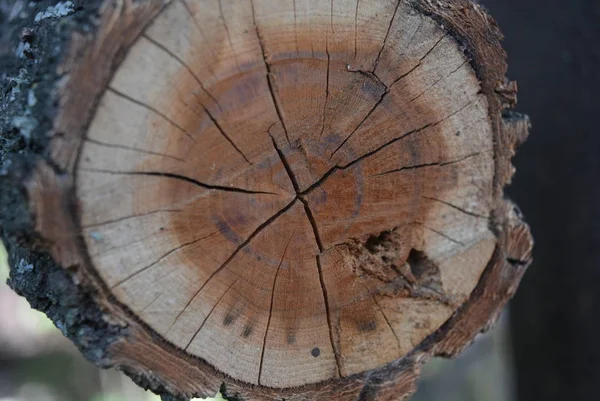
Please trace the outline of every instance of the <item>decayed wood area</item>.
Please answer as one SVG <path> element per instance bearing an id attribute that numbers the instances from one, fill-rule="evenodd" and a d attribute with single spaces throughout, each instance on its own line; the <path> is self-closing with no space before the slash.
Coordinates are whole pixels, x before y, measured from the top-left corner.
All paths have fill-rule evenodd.
<path id="1" fill-rule="evenodd" d="M 501 190 L 513 174 L 510 162 L 514 149 L 527 136 L 528 118 L 510 111 L 516 100 L 516 84 L 505 81 L 505 57 L 494 21 L 471 1 L 217 1 L 180 1 L 102 2 L 92 33 L 69 32 L 51 86 L 58 103 L 45 134 L 50 138 L 35 155 L 15 157 L 6 175 L 5 208 L 30 211 L 23 222 L 4 210 L 5 234 L 12 256 L 11 285 L 47 313 L 97 364 L 120 367 L 142 385 L 175 400 L 210 395 L 220 388 L 227 396 L 245 399 L 398 399 L 412 392 L 419 366 L 432 355 L 454 356 L 492 322 L 513 293 L 530 259 L 531 241 L 528 229 Z M 38 259 L 34 269 L 21 262 Z"/>

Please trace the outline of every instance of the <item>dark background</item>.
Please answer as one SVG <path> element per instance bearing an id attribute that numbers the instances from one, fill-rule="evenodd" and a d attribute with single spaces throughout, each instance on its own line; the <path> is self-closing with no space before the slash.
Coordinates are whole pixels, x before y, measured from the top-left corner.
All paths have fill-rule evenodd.
<path id="1" fill-rule="evenodd" d="M 519 103 L 517 110 L 530 115 L 533 125 L 530 138 L 520 149 L 515 161 L 517 173 L 508 193 L 519 205 L 531 227 L 536 241 L 534 261 L 509 309 L 509 313 L 491 334 L 480 340 L 456 361 L 446 362 L 434 361 L 427 366 L 415 401 L 592 401 L 600 399 L 597 388 L 600 376 L 600 0 L 481 0 L 498 22 L 506 37 L 504 44 L 509 56 L 509 78 L 519 81 Z M 136 401 L 157 399 L 146 395 L 116 373 L 101 373 L 86 362 L 43 318 L 28 311 L 24 301 L 16 298 L 3 284 L 2 260 L 0 256 L 0 377 L 0 401 L 101 401 Z"/>
<path id="2" fill-rule="evenodd" d="M 512 335 L 519 401 L 564 400 L 600 400 L 597 387 L 600 382 L 600 134 L 598 119 L 600 115 L 600 5 L 599 0 L 483 0 L 505 34 L 504 46 L 509 55 L 509 78 L 519 81 L 519 110 L 530 115 L 533 125 L 529 141 L 520 149 L 515 161 L 518 172 L 508 194 L 519 204 L 532 228 L 536 242 L 534 261 L 510 307 Z"/>

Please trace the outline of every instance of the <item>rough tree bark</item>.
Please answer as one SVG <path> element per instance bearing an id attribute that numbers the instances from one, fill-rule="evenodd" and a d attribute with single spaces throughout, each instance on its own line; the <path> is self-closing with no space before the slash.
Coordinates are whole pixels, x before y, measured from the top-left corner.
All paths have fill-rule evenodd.
<path id="1" fill-rule="evenodd" d="M 503 186 L 511 179 L 514 148 L 527 137 L 528 118 L 513 112 L 517 85 L 505 80 L 506 63 L 496 23 L 478 6 L 467 0 L 429 2 L 425 0 L 353 1 L 183 0 L 68 3 L 31 15 L 29 29 L 18 31 L 23 68 L 4 93 L 2 212 L 3 235 L 11 256 L 11 286 L 44 312 L 99 366 L 118 366 L 140 384 L 172 400 L 211 395 L 220 388 L 226 396 L 238 399 L 393 400 L 412 393 L 420 366 L 432 355 L 454 356 L 492 323 L 515 289 L 530 260 L 531 237 L 514 206 L 503 197 Z"/>

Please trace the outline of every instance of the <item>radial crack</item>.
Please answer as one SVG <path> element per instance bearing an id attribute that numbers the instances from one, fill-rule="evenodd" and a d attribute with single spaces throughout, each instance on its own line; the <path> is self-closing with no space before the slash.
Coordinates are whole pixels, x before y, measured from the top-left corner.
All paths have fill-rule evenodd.
<path id="1" fill-rule="evenodd" d="M 329 96 L 330 92 L 329 93 L 330 71 L 330 55 L 328 47 L 328 38 L 326 38 L 326 43 L 327 67 L 326 79 L 325 94 L 325 100 L 323 108 L 322 127 L 319 139 L 321 139 L 325 130 L 327 108 L 329 100 Z"/>
<path id="2" fill-rule="evenodd" d="M 433 163 L 429 163 L 414 165 L 401 167 L 396 169 L 390 170 L 384 172 L 371 175 L 368 177 L 373 177 L 380 176 L 403 171 L 429 167 L 436 166 L 440 166 L 440 163 L 435 162 Z"/>
<path id="3" fill-rule="evenodd" d="M 376 58 L 374 64 L 372 71 L 374 74 L 377 68 L 383 51 L 385 47 L 394 21 L 398 10 L 401 3 L 401 0 L 397 0 L 397 3 L 394 11 L 389 23 L 384 40 Z"/>
<path id="4" fill-rule="evenodd" d="M 267 79 L 269 90 L 271 94 L 272 100 L 274 104 L 277 116 L 281 123 L 287 140 L 289 144 L 290 142 L 288 131 L 284 121 L 283 115 L 279 101 L 276 91 L 274 81 L 274 75 L 270 72 L 270 68 L 271 67 L 267 67 Z M 265 58 L 265 65 L 269 66 L 267 61 Z"/>
<path id="5" fill-rule="evenodd" d="M 336 345 L 338 343 L 334 339 L 332 318 L 330 308 L 328 295 L 324 280 L 323 273 L 322 265 L 321 264 L 320 255 L 317 255 L 316 258 L 317 266 L 319 274 L 319 279 L 323 294 L 327 319 L 329 330 L 330 339 L 332 348 L 336 362 L 337 371 L 340 378 L 341 376 L 341 368 L 340 355 Z"/>
<path id="6" fill-rule="evenodd" d="M 405 51 L 411 47 L 415 38 L 417 37 L 417 33 L 421 28 L 426 20 L 426 18 L 421 18 L 421 20 L 416 28 L 412 33 L 409 40 L 408 40 L 406 45 L 404 49 L 403 50 Z M 401 55 L 405 55 L 404 51 Z"/>
<path id="7" fill-rule="evenodd" d="M 293 0 L 294 21 L 294 28 L 295 42 L 296 54 L 299 55 L 298 40 L 298 34 L 297 17 L 296 0 Z"/>
<path id="8" fill-rule="evenodd" d="M 234 285 L 236 284 L 239 279 L 239 277 L 233 281 L 215 303 L 209 312 L 203 320 L 201 324 L 185 347 L 183 351 L 187 351 L 187 350 L 196 338 L 220 302 Z M 172 328 L 173 328 L 183 312 L 179 315 L 178 315 L 167 331 L 164 337 L 166 337 Z"/>
<path id="9" fill-rule="evenodd" d="M 169 251 L 160 257 L 154 262 L 129 275 L 117 283 L 111 286 L 111 290 L 113 290 L 126 282 L 136 276 L 146 271 L 157 264 L 171 254 L 180 250 L 186 247 L 208 238 L 218 233 L 220 231 L 216 231 L 209 234 L 185 243 L 178 246 Z"/>
<path id="10" fill-rule="evenodd" d="M 287 128 L 284 121 L 277 94 L 273 84 L 274 76 L 271 71 L 271 67 L 268 61 L 268 53 L 267 55 L 265 44 L 261 34 L 260 35 L 260 30 L 256 20 L 254 0 L 251 0 L 252 10 L 252 14 L 253 22 L 258 40 L 267 73 L 267 82 L 268 86 L 275 109 L 278 118 L 282 125 L 288 144 L 290 141 Z"/>
<path id="11" fill-rule="evenodd" d="M 392 82 L 389 87 L 391 88 L 399 82 L 414 72 L 417 68 L 422 66 L 422 63 L 420 62 L 413 67 L 405 73 L 401 75 Z"/>
<path id="12" fill-rule="evenodd" d="M 386 92 L 389 91 L 389 87 L 383 82 L 379 76 L 372 71 L 366 71 L 359 69 L 352 69 L 349 67 L 347 67 L 346 70 L 351 73 L 356 73 L 366 77 L 371 80 L 375 81 L 380 85 L 384 87 Z"/>
<path id="13" fill-rule="evenodd" d="M 420 222 L 414 222 L 413 224 L 419 225 L 428 230 L 434 233 L 447 239 L 452 242 L 462 246 L 465 246 L 466 244 L 451 237 L 444 233 L 430 227 Z"/>
<path id="14" fill-rule="evenodd" d="M 181 212 L 181 209 L 162 209 L 156 210 L 150 212 L 132 215 L 122 217 L 101 222 L 87 225 L 80 227 L 83 229 L 88 229 L 97 227 L 110 224 L 121 222 L 129 219 L 143 217 L 154 214 L 161 213 L 166 213 Z"/>
<path id="15" fill-rule="evenodd" d="M 180 1 L 191 18 L 194 24 L 200 33 L 200 35 L 212 54 L 213 57 L 217 58 L 218 56 L 208 42 L 201 26 L 198 22 L 193 13 L 189 7 L 186 0 L 180 0 Z M 213 76 L 214 77 L 216 78 L 214 72 L 208 64 L 207 67 Z"/>
<path id="16" fill-rule="evenodd" d="M 433 126 L 439 123 L 433 124 L 427 124 L 417 129 L 408 132 L 404 134 L 385 143 L 372 151 L 369 152 L 346 164 L 347 165 L 340 166 L 341 169 L 346 169 L 360 162 L 365 159 L 370 157 L 376 154 L 382 150 L 397 142 L 406 138 L 414 134 L 419 133 L 432 126 Z"/>
<path id="17" fill-rule="evenodd" d="M 412 73 L 420 66 L 422 61 L 431 53 L 446 36 L 446 34 L 440 38 L 426 54 L 422 56 L 417 65 L 412 68 L 407 72 L 396 79 L 388 86 L 375 74 L 374 70 L 369 73 L 361 70 L 351 71 L 361 73 L 372 78 L 384 85 L 385 89 L 380 98 L 363 119 L 332 153 L 329 157 L 330 161 L 333 157 L 372 115 L 390 92 L 393 86 Z M 439 82 L 449 77 L 463 66 L 466 62 L 459 67 L 448 75 L 448 76 L 437 81 L 422 93 L 408 102 L 408 105 L 421 96 L 434 86 Z"/>
<path id="18" fill-rule="evenodd" d="M 395 338 L 397 342 L 399 351 L 402 349 L 401 342 L 399 337 L 393 328 L 387 316 L 384 312 L 382 308 L 376 298 L 374 294 L 371 293 L 372 298 L 374 302 L 378 308 L 387 325 Z"/>
<path id="19" fill-rule="evenodd" d="M 485 151 L 475 152 L 455 160 L 440 163 L 441 166 L 444 166 L 458 163 L 468 159 L 471 158 L 478 156 L 484 153 L 494 152 L 492 151 L 494 150 L 487 150 Z"/>
<path id="20" fill-rule="evenodd" d="M 164 114 L 153 107 L 146 104 L 125 94 L 114 88 L 109 86 L 107 89 L 119 96 L 150 111 L 159 116 L 183 133 L 193 141 L 195 140 L 192 135 L 181 126 L 172 120 Z"/>
<path id="21" fill-rule="evenodd" d="M 456 112 L 454 112 L 440 120 L 434 123 L 424 125 L 424 126 L 406 133 L 385 143 L 372 151 L 371 151 L 344 165 L 336 165 L 331 168 L 316 182 L 300 193 L 298 195 L 307 195 L 325 182 L 335 171 L 347 169 L 360 162 L 376 154 L 382 150 L 397 142 L 406 138 L 411 135 L 422 132 L 428 128 L 436 126 L 442 123 L 465 108 L 476 101 L 476 99 L 468 103 Z M 489 152 L 489 150 L 468 155 L 460 159 L 448 162 L 438 163 L 442 166 L 457 163 L 463 161 L 468 158 L 473 157 L 485 152 Z"/>
<path id="22" fill-rule="evenodd" d="M 174 325 L 177 320 L 185 311 L 189 307 L 193 301 L 213 278 L 229 264 L 241 250 L 247 246 L 255 236 L 259 234 L 263 230 L 291 208 L 295 204 L 296 200 L 295 198 L 294 200 L 255 229 L 255 231 L 251 233 L 245 241 L 239 245 L 220 267 L 213 271 L 199 289 L 195 293 L 177 316 L 173 324 Z"/>
<path id="23" fill-rule="evenodd" d="M 300 195 L 307 195 L 325 182 L 333 173 L 339 170 L 343 170 L 345 168 L 337 166 L 334 166 L 328 170 L 321 178 L 299 194 Z"/>
<path id="24" fill-rule="evenodd" d="M 249 165 L 254 165 L 238 147 L 233 140 L 229 137 L 225 131 L 220 125 L 217 120 L 214 116 L 204 104 L 200 101 L 197 102 L 202 108 L 204 112 L 209 118 L 213 124 L 224 138 L 225 138 L 234 149 Z M 185 106 L 191 111 L 199 117 L 203 117 L 197 110 L 190 106 L 187 102 L 182 99 L 180 99 Z"/>
<path id="25" fill-rule="evenodd" d="M 236 151 L 248 164 L 252 165 L 251 161 L 247 157 L 225 131 L 222 127 L 217 120 L 209 110 L 208 108 L 201 104 L 202 108 L 219 131 L 231 145 Z"/>
<path id="26" fill-rule="evenodd" d="M 447 35 L 444 35 L 435 43 L 431 49 L 426 52 L 424 56 L 423 56 L 419 59 L 418 63 L 405 73 L 396 78 L 389 86 L 390 91 L 392 87 L 414 72 L 416 69 L 422 66 L 422 63 L 431 53 Z"/>
<path id="27" fill-rule="evenodd" d="M 143 37 L 160 49 L 174 59 L 187 70 L 194 79 L 205 93 L 215 102 L 218 106 L 219 104 L 217 100 L 206 88 L 200 79 L 192 69 L 180 58 L 173 52 L 165 46 L 149 36 L 144 32 Z"/>
<path id="28" fill-rule="evenodd" d="M 224 26 L 230 47 L 231 51 L 234 56 L 239 73 L 240 72 L 242 71 L 240 67 L 239 62 L 237 57 L 237 53 L 234 48 L 229 29 L 224 14 L 222 0 L 218 0 L 220 14 L 223 22 L 223 26 Z"/>
<path id="29" fill-rule="evenodd" d="M 447 35 L 444 35 L 434 44 L 432 48 L 425 53 L 425 55 L 420 58 L 416 65 L 415 65 L 406 72 L 402 74 L 397 78 L 389 85 L 388 90 L 391 90 L 391 88 L 411 74 L 418 68 L 422 66 L 422 63 L 431 53 Z M 374 75 L 377 76 L 374 71 L 373 72 Z"/>
<path id="30" fill-rule="evenodd" d="M 129 238 L 125 241 L 123 241 L 117 245 L 106 248 L 101 249 L 101 251 L 92 253 L 90 250 L 90 256 L 94 257 L 100 254 L 106 254 L 115 250 L 120 249 L 124 247 L 131 247 L 136 244 L 142 243 L 148 239 L 156 236 L 156 232 L 151 232 L 146 235 L 142 237 L 129 242 Z M 97 238 L 99 238 L 97 234 L 93 234 Z"/>
<path id="31" fill-rule="evenodd" d="M 355 133 L 367 120 L 375 111 L 383 101 L 390 91 L 386 90 L 381 94 L 380 98 L 370 110 L 367 114 L 353 130 L 342 142 L 330 155 L 329 160 L 331 160 L 334 156 L 346 143 Z"/>
<path id="32" fill-rule="evenodd" d="M 161 292 L 145 307 L 138 313 L 139 315 L 140 316 L 141 316 L 157 301 L 164 293 L 165 292 Z"/>
<path id="33" fill-rule="evenodd" d="M 360 0 L 356 0 L 355 16 L 354 21 L 354 59 L 356 59 L 357 55 L 357 50 L 358 30 L 358 16 Z"/>
<path id="34" fill-rule="evenodd" d="M 331 0 L 330 3 L 330 27 L 333 35 L 335 35 L 334 25 L 333 22 L 333 18 L 334 0 Z"/>
<path id="35" fill-rule="evenodd" d="M 144 34 L 144 37 L 156 46 L 168 54 L 180 63 L 184 67 L 185 67 L 194 78 L 202 89 L 220 109 L 220 107 L 216 98 L 205 88 L 203 84 L 194 72 L 185 63 L 185 62 L 167 48 L 148 36 Z M 205 105 L 201 101 L 197 101 L 209 118 L 220 132 L 231 145 L 234 149 L 248 164 L 252 164 L 242 151 L 220 125 L 215 117 Z M 184 100 L 181 101 L 191 110 L 195 113 L 197 112 L 189 106 Z"/>
<path id="36" fill-rule="evenodd" d="M 418 99 L 425 94 L 439 83 L 439 82 L 447 80 L 447 79 L 459 70 L 470 61 L 466 60 L 458 67 L 445 77 L 439 79 L 431 85 L 424 91 L 409 101 L 408 104 L 412 103 L 416 100 Z"/>
<path id="37" fill-rule="evenodd" d="M 276 193 L 270 192 L 248 190 L 248 189 L 232 187 L 207 184 L 186 176 L 174 173 L 158 172 L 142 172 L 120 171 L 86 168 L 79 169 L 84 171 L 118 175 L 147 176 L 163 177 L 175 179 L 190 183 L 205 189 L 248 194 L 261 195 L 263 194 L 268 195 L 277 195 Z"/>
<path id="38" fill-rule="evenodd" d="M 290 237 L 285 247 L 279 264 L 277 268 L 273 282 L 271 295 L 269 315 L 265 332 L 263 343 L 259 368 L 259 374 L 258 379 L 259 385 L 261 381 L 266 344 L 268 333 L 271 321 L 274 303 L 274 298 L 276 285 L 281 266 L 282 265 L 288 248 L 295 234 L 295 230 Z"/>
<path id="39" fill-rule="evenodd" d="M 356 159 L 346 164 L 341 166 L 337 165 L 331 168 L 316 182 L 300 193 L 300 195 L 307 195 L 321 185 L 334 173 L 339 170 L 344 170 L 349 168 L 367 158 L 374 155 L 380 151 L 396 142 L 405 138 L 415 133 L 417 133 L 431 126 L 431 124 L 429 124 L 416 130 L 411 131 L 406 133 L 399 137 L 393 139 L 382 145 L 376 149 L 363 155 Z"/>
<path id="40" fill-rule="evenodd" d="M 370 175 L 370 177 L 379 176 L 399 172 L 406 170 L 428 167 L 437 166 L 441 166 L 441 167 L 445 166 L 459 163 L 470 158 L 475 157 L 483 153 L 484 152 L 476 152 L 471 154 L 464 156 L 458 159 L 449 161 L 441 162 L 436 162 L 420 164 L 418 165 L 406 166 L 391 170 L 386 171 L 379 173 Z"/>
<path id="41" fill-rule="evenodd" d="M 459 211 L 470 216 L 483 219 L 488 219 L 489 217 L 490 216 L 486 216 L 472 212 L 446 201 L 432 197 L 422 196 L 422 198 L 437 202 L 443 204 Z"/>
<path id="42" fill-rule="evenodd" d="M 105 143 L 97 140 L 86 137 L 85 141 L 92 143 L 96 145 L 110 148 L 128 150 L 141 153 L 167 158 L 173 159 L 174 160 L 183 162 L 185 160 L 181 158 L 165 154 L 158 152 L 150 151 L 125 145 Z"/>
<path id="43" fill-rule="evenodd" d="M 303 204 L 305 212 L 313 230 L 314 235 L 315 239 L 316 242 L 320 252 L 322 253 L 324 250 L 323 244 L 320 237 L 317 224 L 313 214 L 309 206 L 307 201 L 301 197 L 298 198 Z"/>
<path id="44" fill-rule="evenodd" d="M 299 184 L 288 161 L 283 152 L 278 146 L 273 136 L 268 132 L 273 144 L 273 146 L 281 161 L 288 175 L 294 189 L 296 193 L 299 193 Z"/>
<path id="45" fill-rule="evenodd" d="M 443 40 L 449 36 L 449 32 L 448 34 L 447 32 L 443 34 L 427 52 L 419 59 L 419 63 L 420 63 L 430 55 L 437 47 L 442 41 Z"/>

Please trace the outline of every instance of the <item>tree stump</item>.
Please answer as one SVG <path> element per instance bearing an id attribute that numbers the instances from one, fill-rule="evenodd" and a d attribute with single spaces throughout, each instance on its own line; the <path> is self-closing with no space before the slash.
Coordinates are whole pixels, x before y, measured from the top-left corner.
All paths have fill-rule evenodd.
<path id="1" fill-rule="evenodd" d="M 48 126 L 40 126 L 40 147 L 6 158 L 4 236 L 11 253 L 11 285 L 35 306 L 46 311 L 91 360 L 102 366 L 118 366 L 145 387 L 173 400 L 212 395 L 220 388 L 228 398 L 247 400 L 397 400 L 411 394 L 421 364 L 433 355 L 455 356 L 492 322 L 513 293 L 530 259 L 531 237 L 514 206 L 502 196 L 512 173 L 510 158 L 527 133 L 528 119 L 513 112 L 517 85 L 505 80 L 505 55 L 500 46 L 501 35 L 491 17 L 470 1 L 387 0 L 249 1 L 178 0 L 135 2 L 97 2 L 76 10 L 53 69 L 39 79 L 46 83 L 53 112 Z"/>

